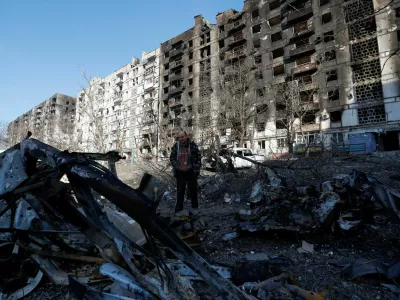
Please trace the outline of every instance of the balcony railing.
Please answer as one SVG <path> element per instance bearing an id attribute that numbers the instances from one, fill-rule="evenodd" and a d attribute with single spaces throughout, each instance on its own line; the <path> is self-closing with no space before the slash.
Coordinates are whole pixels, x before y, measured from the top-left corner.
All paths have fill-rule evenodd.
<path id="1" fill-rule="evenodd" d="M 292 75 L 308 71 L 312 70 L 317 68 L 317 63 L 315 62 L 311 62 L 309 63 L 301 64 L 301 65 L 294 67 L 291 70 Z"/>
<path id="2" fill-rule="evenodd" d="M 176 57 L 176 56 L 184 54 L 183 53 L 183 46 L 181 46 L 179 47 L 174 49 L 170 51 L 170 58 Z"/>
<path id="3" fill-rule="evenodd" d="M 226 25 L 227 29 L 227 31 L 231 32 L 244 28 L 246 26 L 244 20 L 242 19 L 235 21 Z"/>
<path id="4" fill-rule="evenodd" d="M 170 67 L 171 69 L 179 67 L 183 67 L 184 64 L 182 60 L 177 60 L 179 61 L 174 61 L 170 63 Z"/>
<path id="5" fill-rule="evenodd" d="M 315 52 L 315 45 L 311 44 L 307 44 L 305 45 L 304 45 L 294 49 L 292 49 L 289 51 L 289 55 L 293 57 L 293 56 L 297 56 L 301 54 L 304 54 L 310 52 Z"/>
<path id="6" fill-rule="evenodd" d="M 313 14 L 313 10 L 311 4 L 306 4 L 303 9 L 297 10 L 289 10 L 287 13 L 287 22 L 292 23 L 295 21 L 299 21 L 304 20 L 311 18 Z"/>

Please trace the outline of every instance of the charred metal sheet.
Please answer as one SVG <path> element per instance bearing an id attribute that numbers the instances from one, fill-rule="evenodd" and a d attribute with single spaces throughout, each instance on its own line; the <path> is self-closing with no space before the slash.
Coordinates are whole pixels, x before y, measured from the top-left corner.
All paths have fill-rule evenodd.
<path id="1" fill-rule="evenodd" d="M 133 300 L 132 298 L 106 293 L 97 290 L 89 287 L 81 283 L 77 280 L 69 276 L 69 288 L 73 295 L 79 300 Z"/>
<path id="2" fill-rule="evenodd" d="M 0 299 L 3 300 L 18 300 L 32 292 L 39 284 L 44 274 L 40 271 L 38 271 L 35 277 L 30 277 L 28 280 L 27 285 L 20 289 L 10 294 L 5 294 L 1 292 L 0 293 Z"/>
<path id="3" fill-rule="evenodd" d="M 158 204 L 161 200 L 165 191 L 166 191 L 167 187 L 164 183 L 155 177 L 150 175 L 151 174 L 144 174 L 144 175 L 137 190 L 140 194 L 141 193 L 147 197 L 153 204 L 153 205 L 157 206 Z"/>
<path id="4" fill-rule="evenodd" d="M 176 261 L 169 261 L 168 260 L 167 265 L 171 270 L 175 271 L 178 275 L 183 276 L 188 279 L 196 281 L 200 280 L 202 281 L 203 280 L 199 275 L 184 264 L 182 262 Z M 232 276 L 230 269 L 226 267 L 212 265 L 211 267 L 216 270 L 219 274 L 225 278 L 230 279 Z"/>
<path id="5" fill-rule="evenodd" d="M 374 274 L 382 274 L 386 276 L 386 277 L 390 279 L 398 277 L 400 274 L 400 263 L 392 259 L 377 259 L 369 260 L 364 258 L 360 258 L 345 267 L 342 272 L 346 279 L 351 280 L 365 275 Z"/>
<path id="6" fill-rule="evenodd" d="M 37 214 L 27 202 L 23 200 L 20 200 L 17 207 L 14 222 L 14 228 L 22 230 L 27 230 L 32 228 L 33 223 L 37 223 L 40 222 Z"/>
<path id="7" fill-rule="evenodd" d="M 17 149 L 10 149 L 0 155 L 0 195 L 5 194 L 13 190 L 28 178 L 28 177 L 25 171 L 25 166 L 23 152 Z"/>
<path id="8" fill-rule="evenodd" d="M 44 274 L 49 277 L 52 282 L 58 285 L 68 286 L 68 280 L 68 274 L 60 269 L 54 262 L 54 261 L 48 258 L 41 257 L 40 255 L 34 254 L 30 256 L 34 262 L 36 262 L 39 267 Z"/>
<path id="9" fill-rule="evenodd" d="M 132 275 L 125 270 L 118 266 L 114 264 L 110 263 L 106 263 L 101 266 L 99 271 L 102 275 L 110 277 L 114 281 L 140 299 L 147 300 L 158 299 L 152 295 L 143 288 Z"/>
<path id="10" fill-rule="evenodd" d="M 144 245 L 146 243 L 146 239 L 140 226 L 137 222 L 124 213 L 117 212 L 108 208 L 105 208 L 106 215 L 112 224 L 119 230 L 128 238 L 133 242 L 140 246 Z"/>

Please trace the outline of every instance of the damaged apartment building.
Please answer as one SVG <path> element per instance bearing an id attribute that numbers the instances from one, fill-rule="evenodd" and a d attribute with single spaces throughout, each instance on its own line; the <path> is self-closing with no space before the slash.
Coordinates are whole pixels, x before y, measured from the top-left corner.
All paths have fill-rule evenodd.
<path id="1" fill-rule="evenodd" d="M 68 144 L 73 142 L 73 138 L 75 130 L 76 102 L 76 98 L 57 93 L 17 118 L 8 125 L 8 135 L 11 144 L 16 144 L 26 137 L 29 131 L 31 132 L 33 137 L 54 145 L 58 147 L 67 148 Z"/>
<path id="2" fill-rule="evenodd" d="M 214 88 L 216 72 L 215 65 L 218 59 L 217 32 L 215 26 L 211 24 L 200 15 L 195 18 L 194 27 L 161 44 L 160 69 L 161 92 L 160 97 L 160 146 L 166 151 L 172 144 L 174 134 L 181 130 L 185 130 L 189 134 L 193 135 L 200 145 L 205 145 L 208 141 L 210 129 L 215 121 L 217 100 L 213 92 Z"/>
<path id="3" fill-rule="evenodd" d="M 78 126 L 77 133 L 79 142 L 85 151 L 98 151 L 103 152 L 113 150 L 119 151 L 130 157 L 136 153 L 143 152 L 151 152 L 155 150 L 156 139 L 153 133 L 156 132 L 158 116 L 159 56 L 159 48 L 148 53 L 143 51 L 141 60 L 137 58 L 133 58 L 131 63 L 120 68 L 104 78 L 97 77 L 89 79 L 88 87 L 81 91 L 78 97 L 77 114 Z"/>
<path id="4" fill-rule="evenodd" d="M 334 144 L 342 144 L 354 133 L 372 133 L 385 150 L 399 149 L 400 91 L 399 73 L 400 69 L 399 44 L 399 1 L 379 0 L 294 0 L 280 1 L 246 0 L 242 12 L 231 9 L 217 15 L 219 49 L 222 60 L 233 59 L 246 59 L 262 70 L 261 81 L 256 89 L 263 88 L 267 90 L 274 86 L 290 81 L 296 82 L 299 100 L 311 97 L 314 105 L 297 120 L 295 143 L 300 144 L 323 143 L 327 148 Z M 280 125 L 280 118 L 284 118 L 286 107 L 271 99 L 265 102 L 268 107 L 262 118 L 258 118 L 252 146 L 263 154 L 286 152 L 288 144 L 285 131 Z"/>

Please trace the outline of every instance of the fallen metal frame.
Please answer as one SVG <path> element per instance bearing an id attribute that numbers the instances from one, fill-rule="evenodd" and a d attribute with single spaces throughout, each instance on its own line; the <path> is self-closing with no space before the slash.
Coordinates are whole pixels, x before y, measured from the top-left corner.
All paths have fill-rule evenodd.
<path id="1" fill-rule="evenodd" d="M 157 251 L 157 247 L 153 248 L 156 252 L 150 253 L 130 240 L 109 221 L 106 215 L 101 209 L 92 192 L 96 192 L 114 204 L 134 220 L 139 223 L 149 242 L 154 246 L 153 238 L 157 240 L 167 247 L 180 260 L 199 275 L 206 282 L 215 289 L 217 293 L 225 299 L 251 299 L 249 295 L 245 294 L 229 281 L 222 276 L 199 255 L 181 240 L 156 214 L 156 208 L 162 194 L 160 186 L 149 188 L 149 184 L 154 183 L 149 175 L 145 176 L 139 188 L 134 189 L 125 184 L 117 178 L 115 170 L 115 163 L 120 157 L 114 154 L 85 154 L 64 152 L 34 139 L 25 139 L 19 144 L 13 147 L 13 152 L 17 149 L 23 154 L 27 179 L 23 180 L 12 190 L 0 195 L 0 199 L 6 199 L 7 207 L 0 213 L 4 213 L 15 205 L 25 193 L 29 192 L 36 196 L 39 202 L 49 213 L 45 217 L 48 224 L 54 224 L 60 221 L 68 221 L 79 229 L 96 247 L 104 260 L 120 266 L 130 271 L 140 285 L 152 296 L 161 299 L 165 298 L 164 293 L 160 293 L 151 281 L 141 275 L 132 262 L 132 250 L 140 251 L 158 268 L 162 285 L 164 288 L 162 272 L 167 280 L 168 292 L 169 297 L 180 299 L 188 299 L 182 286 L 165 263 Z M 111 171 L 91 159 L 111 161 Z M 59 181 L 66 174 L 70 184 L 65 184 Z M 60 191 L 64 191 L 62 199 L 56 198 Z M 68 188 L 72 191 L 75 197 L 65 192 Z M 81 205 L 81 209 L 77 208 L 77 203 Z M 10 227 L 11 231 L 15 229 Z"/>

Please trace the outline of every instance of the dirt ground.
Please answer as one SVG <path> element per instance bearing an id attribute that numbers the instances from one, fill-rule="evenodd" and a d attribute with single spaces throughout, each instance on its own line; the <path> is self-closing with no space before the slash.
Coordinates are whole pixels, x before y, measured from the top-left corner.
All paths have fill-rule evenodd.
<path id="1" fill-rule="evenodd" d="M 330 263 L 342 259 L 352 261 L 359 258 L 373 259 L 378 258 L 400 258 L 400 243 L 399 239 L 400 225 L 390 221 L 387 225 L 368 224 L 354 236 L 323 235 L 303 236 L 271 235 L 258 233 L 250 235 L 242 235 L 229 241 L 222 241 L 222 235 L 236 231 L 238 225 L 237 214 L 240 209 L 248 207 L 245 198 L 239 203 L 234 202 L 226 203 L 222 197 L 212 200 L 205 198 L 200 199 L 201 214 L 207 223 L 207 229 L 198 235 L 198 240 L 201 244 L 196 249 L 209 263 L 233 266 L 238 262 L 262 252 L 273 261 L 277 258 L 286 258 L 292 262 L 291 266 L 283 268 L 294 277 L 300 287 L 317 292 L 328 289 L 329 291 L 325 299 L 396 299 L 396 295 L 381 285 L 386 280 L 375 276 L 357 279 L 351 281 L 345 280 L 341 274 L 341 268 L 335 266 Z M 280 176 L 284 178 L 289 188 L 299 186 L 316 184 L 331 179 L 333 175 L 341 173 L 349 173 L 352 169 L 356 169 L 376 178 L 396 190 L 400 192 L 400 151 L 348 157 L 325 158 L 304 158 L 295 162 L 279 161 L 275 160 L 267 162 Z M 57 287 L 45 281 L 39 287 L 24 299 L 55 299 L 59 300 L 68 299 L 66 289 Z M 134 166 L 125 163 L 117 165 L 118 175 L 123 181 L 134 187 L 138 185 L 142 171 L 135 170 Z M 173 216 L 174 198 L 160 202 L 158 211 L 161 216 L 168 217 Z M 302 239 L 314 245 L 315 253 L 299 253 L 297 249 L 301 246 Z M 255 170 L 240 171 L 237 176 L 248 179 L 254 178 Z M 203 172 L 203 176 L 214 176 L 214 172 Z"/>

